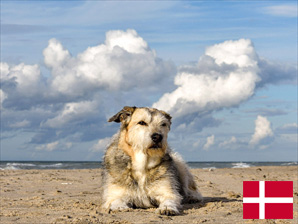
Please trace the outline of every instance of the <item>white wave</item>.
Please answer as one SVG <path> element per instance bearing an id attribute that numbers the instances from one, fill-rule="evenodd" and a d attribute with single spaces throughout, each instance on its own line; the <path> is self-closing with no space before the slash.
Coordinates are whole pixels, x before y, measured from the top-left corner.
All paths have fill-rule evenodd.
<path id="1" fill-rule="evenodd" d="M 5 165 L 10 166 L 21 166 L 30 167 L 37 166 L 35 164 L 25 163 L 8 163 Z"/>
<path id="2" fill-rule="evenodd" d="M 248 165 L 250 164 L 239 162 L 241 163 L 232 163 L 233 167 L 231 168 L 247 168 L 252 166 L 250 165 Z"/>
<path id="3" fill-rule="evenodd" d="M 297 162 L 289 162 L 288 163 L 284 163 L 280 164 L 283 166 L 292 165 L 297 165 Z"/>
<path id="4" fill-rule="evenodd" d="M 39 166 L 45 168 L 50 167 L 59 167 L 64 165 L 62 163 L 58 163 L 56 164 L 45 165 L 41 165 Z"/>
<path id="5" fill-rule="evenodd" d="M 3 168 L 0 168 L 0 170 L 16 170 L 20 169 L 14 166 L 7 166 Z"/>

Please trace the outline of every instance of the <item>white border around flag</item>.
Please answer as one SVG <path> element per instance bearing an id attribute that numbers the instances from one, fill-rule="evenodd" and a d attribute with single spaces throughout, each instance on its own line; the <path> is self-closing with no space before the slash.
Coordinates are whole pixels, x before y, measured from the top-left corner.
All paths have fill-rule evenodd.
<path id="1" fill-rule="evenodd" d="M 265 203 L 293 203 L 293 197 L 265 197 L 265 181 L 259 181 L 259 197 L 243 197 L 243 203 L 259 203 L 259 219 L 265 219 Z"/>

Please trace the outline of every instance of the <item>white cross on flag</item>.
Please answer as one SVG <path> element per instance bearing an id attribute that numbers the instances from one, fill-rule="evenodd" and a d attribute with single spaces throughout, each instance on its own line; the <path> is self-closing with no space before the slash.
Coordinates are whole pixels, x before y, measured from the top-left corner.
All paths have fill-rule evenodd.
<path id="1" fill-rule="evenodd" d="M 293 181 L 243 181 L 243 219 L 293 219 Z"/>

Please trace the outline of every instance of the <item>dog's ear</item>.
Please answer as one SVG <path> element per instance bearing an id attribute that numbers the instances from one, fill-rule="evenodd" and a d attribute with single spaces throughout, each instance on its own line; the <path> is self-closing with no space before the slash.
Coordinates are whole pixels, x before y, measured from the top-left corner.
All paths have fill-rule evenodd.
<path id="1" fill-rule="evenodd" d="M 123 109 L 109 119 L 108 122 L 114 122 L 112 121 L 119 123 L 124 121 L 129 117 L 132 115 L 136 108 L 135 106 L 133 107 L 131 107 L 125 106 Z"/>
<path id="2" fill-rule="evenodd" d="M 161 110 L 161 112 L 169 121 L 171 125 L 171 121 L 172 117 L 171 118 L 170 114 L 166 113 L 166 112 Z"/>

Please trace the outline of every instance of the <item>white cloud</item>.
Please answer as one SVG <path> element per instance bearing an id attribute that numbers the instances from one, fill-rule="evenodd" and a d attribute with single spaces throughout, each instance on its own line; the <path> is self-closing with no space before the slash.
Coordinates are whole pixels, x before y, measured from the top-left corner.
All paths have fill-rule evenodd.
<path id="1" fill-rule="evenodd" d="M 230 139 L 223 142 L 219 144 L 219 147 L 228 148 L 234 148 L 234 147 L 237 142 L 237 138 L 234 136 L 233 135 Z"/>
<path id="2" fill-rule="evenodd" d="M 297 70 L 296 66 L 288 65 L 277 65 L 268 61 L 259 58 L 252 43 L 249 39 L 242 39 L 234 41 L 228 41 L 208 47 L 203 55 L 195 66 L 182 66 L 176 76 L 174 82 L 177 87 L 174 91 L 165 94 L 152 106 L 157 108 L 162 109 L 172 114 L 174 118 L 195 114 L 196 116 L 225 108 L 234 107 L 249 99 L 253 96 L 257 89 L 267 84 L 272 83 L 276 84 L 286 80 L 295 80 Z"/>
<path id="3" fill-rule="evenodd" d="M 39 65 L 27 65 L 23 63 L 16 65 L 10 65 L 1 61 L 1 91 L 2 99 L 6 99 L 5 107 L 11 107 L 21 109 L 27 109 L 42 105 L 51 105 L 77 102 L 92 99 L 94 95 L 100 92 L 109 92 L 111 96 L 121 90 L 127 92 L 135 90 L 140 90 L 145 94 L 146 91 L 161 91 L 161 89 L 167 89 L 171 84 L 165 85 L 169 78 L 175 74 L 176 68 L 172 62 L 164 61 L 156 56 L 155 51 L 150 48 L 145 40 L 137 34 L 136 30 L 129 30 L 125 31 L 117 30 L 107 31 L 105 42 L 99 45 L 88 48 L 76 56 L 72 56 L 70 52 L 56 39 L 49 40 L 49 45 L 43 50 L 44 63 L 50 71 L 50 74 L 46 76 L 42 74 Z"/>
<path id="4" fill-rule="evenodd" d="M 257 56 L 252 44 L 250 40 L 241 39 L 237 41 L 227 41 L 207 48 L 205 55 L 200 58 L 197 68 L 184 68 L 185 71 L 179 72 L 175 79 L 175 83 L 178 87 L 173 92 L 165 94 L 152 106 L 165 110 L 178 117 L 194 113 L 199 113 L 216 110 L 226 107 L 230 107 L 238 105 L 252 96 L 255 90 L 256 84 L 260 79 L 258 75 Z"/>
<path id="5" fill-rule="evenodd" d="M 158 94 L 171 86 L 167 79 L 175 74 L 176 68 L 174 64 L 163 60 L 157 57 L 155 51 L 150 48 L 145 40 L 134 30 L 121 31 L 116 30 L 106 32 L 106 39 L 104 43 L 91 47 L 74 56 L 56 39 L 49 40 L 49 45 L 43 50 L 44 62 L 50 72 L 46 75 L 41 73 L 39 65 L 27 65 L 23 63 L 16 65 L 10 65 L 6 62 L 1 63 L 1 104 L 8 112 L 4 115 L 10 119 L 1 126 L 10 130 L 17 121 L 10 115 L 13 110 L 15 117 L 31 122 L 30 128 L 37 132 L 43 129 L 34 139 L 38 139 L 37 144 L 42 140 L 47 142 L 46 137 L 47 132 L 54 141 L 73 132 L 81 132 L 81 138 L 90 139 L 84 135 L 91 129 L 90 124 L 96 130 L 94 122 L 100 123 L 106 121 L 106 116 L 115 107 L 119 108 L 124 106 L 141 102 L 145 105 L 151 104 L 150 93 Z M 99 131 L 97 135 L 89 133 L 90 138 L 98 138 Z M 58 129 L 63 133 L 55 135 L 54 129 Z M 88 124 L 88 131 L 80 131 Z"/>
<path id="6" fill-rule="evenodd" d="M 16 92 L 21 95 L 19 97 L 33 96 L 40 91 L 43 86 L 42 86 L 40 82 L 41 74 L 40 69 L 38 65 L 27 65 L 23 63 L 13 66 L 8 65 L 7 63 L 1 62 L 0 68 L 1 70 L 1 82 L 5 84 L 1 87 L 6 89 L 3 90 L 5 91 L 7 95 L 6 94 L 7 98 L 11 92 L 11 94 L 16 94 Z M 4 87 L 7 86 L 6 88 Z"/>
<path id="7" fill-rule="evenodd" d="M 119 47 L 127 51 L 128 52 L 138 54 L 146 54 L 146 52 L 150 51 L 150 50 L 147 43 L 144 39 L 139 36 L 135 30 L 128 30 L 124 32 L 120 30 L 115 30 L 117 31 L 111 31 L 107 32 L 106 37 L 105 45 L 112 51 L 115 47 Z"/>
<path id="8" fill-rule="evenodd" d="M 235 64 L 242 68 L 245 67 L 255 67 L 257 64 L 257 55 L 251 41 L 247 39 L 242 39 L 235 41 L 230 40 L 219 44 L 216 44 L 212 46 L 207 48 L 205 54 L 215 59 L 216 64 L 221 65 L 225 64 L 230 65 Z"/>
<path id="9" fill-rule="evenodd" d="M 54 68 L 59 66 L 63 66 L 70 58 L 71 57 L 69 52 L 65 49 L 59 41 L 53 38 L 54 39 L 49 40 L 49 42 L 48 46 L 43 52 L 45 65 L 51 68 Z"/>
<path id="10" fill-rule="evenodd" d="M 7 95 L 1 88 L 0 91 L 0 109 L 2 109 L 2 104 L 7 97 Z"/>
<path id="11" fill-rule="evenodd" d="M 212 145 L 214 145 L 215 136 L 214 135 L 210 135 L 212 136 L 207 137 L 206 143 L 203 147 L 204 150 L 208 150 Z"/>
<path id="12" fill-rule="evenodd" d="M 109 137 L 108 137 L 98 140 L 98 142 L 94 145 L 91 147 L 90 151 L 95 152 L 100 152 L 105 151 L 105 150 L 110 142 L 111 140 L 111 138 Z"/>
<path id="13" fill-rule="evenodd" d="M 295 4 L 289 4 L 279 5 L 271 6 L 264 8 L 265 13 L 276 16 L 291 17 L 297 17 L 298 15 L 297 7 L 297 3 Z"/>
<path id="14" fill-rule="evenodd" d="M 52 142 L 50 143 L 37 146 L 36 145 L 36 150 L 42 150 L 49 151 L 53 151 L 58 149 L 59 141 L 54 141 L 56 142 Z"/>
<path id="15" fill-rule="evenodd" d="M 265 117 L 259 115 L 255 121 L 255 131 L 249 143 L 251 145 L 266 145 L 271 141 L 272 141 L 274 134 L 272 130 L 270 121 Z"/>
<path id="16" fill-rule="evenodd" d="M 75 122 L 77 120 L 83 119 L 89 116 L 95 115 L 97 112 L 97 102 L 95 101 L 82 101 L 84 102 L 70 103 L 65 104 L 64 108 L 63 109 L 56 117 L 48 119 L 43 125 L 44 127 L 59 128 L 64 127 L 67 123 L 71 122 Z"/>
<path id="17" fill-rule="evenodd" d="M 88 48 L 76 57 L 71 57 L 68 51 L 62 45 L 58 40 L 51 39 L 47 48 L 43 51 L 45 63 L 52 71 L 52 77 L 51 84 L 52 90 L 66 95 L 81 96 L 95 89 L 116 90 L 127 90 L 134 87 L 148 87 L 163 79 L 174 71 L 174 67 L 171 63 L 162 61 L 161 59 L 157 58 L 155 52 L 149 48 L 147 43 L 143 38 L 139 36 L 135 30 L 129 30 L 125 31 L 117 30 L 106 32 L 106 39 L 104 44 Z"/>
<path id="18" fill-rule="evenodd" d="M 31 122 L 27 120 L 22 120 L 24 121 L 17 122 L 10 125 L 10 127 L 15 128 L 21 128 L 28 127 L 29 126 Z"/>
<path id="19" fill-rule="evenodd" d="M 44 64 L 50 69 L 50 74 L 42 74 L 39 65 L 27 65 L 23 63 L 16 65 L 10 65 L 5 62 L 1 63 L 1 102 L 4 108 L 2 128 L 9 131 L 14 128 L 26 127 L 36 133 L 28 143 L 33 144 L 39 144 L 36 149 L 43 150 L 54 150 L 72 148 L 72 143 L 68 144 L 56 143 L 61 141 L 66 142 L 93 141 L 100 136 L 104 137 L 112 134 L 116 128 L 106 123 L 106 117 L 125 105 L 147 106 L 164 94 L 153 106 L 169 111 L 175 120 L 173 129 L 176 134 L 196 133 L 207 127 L 216 127 L 223 121 L 212 117 L 212 112 L 227 107 L 237 106 L 252 96 L 260 83 L 264 85 L 272 82 L 272 70 L 276 71 L 277 65 L 273 68 L 271 64 L 259 59 L 250 40 L 227 41 L 207 48 L 205 53 L 199 60 L 196 66 L 182 66 L 174 79 L 177 88 L 168 93 L 169 89 L 173 90 L 174 84 L 171 80 L 176 71 L 176 66 L 157 57 L 155 51 L 150 48 L 146 41 L 133 30 L 121 31 L 117 30 L 107 32 L 105 41 L 101 44 L 88 48 L 74 57 L 57 39 L 51 39 L 43 52 L 44 56 Z M 280 68 L 274 77 L 275 82 L 286 77 L 284 70 Z M 210 136 L 205 145 L 207 151 L 214 143 L 214 137 Z M 100 150 L 104 148 L 106 139 L 94 146 L 93 150 Z M 198 141 L 192 146 L 202 146 L 206 142 Z M 263 67 L 268 72 L 263 76 Z"/>

